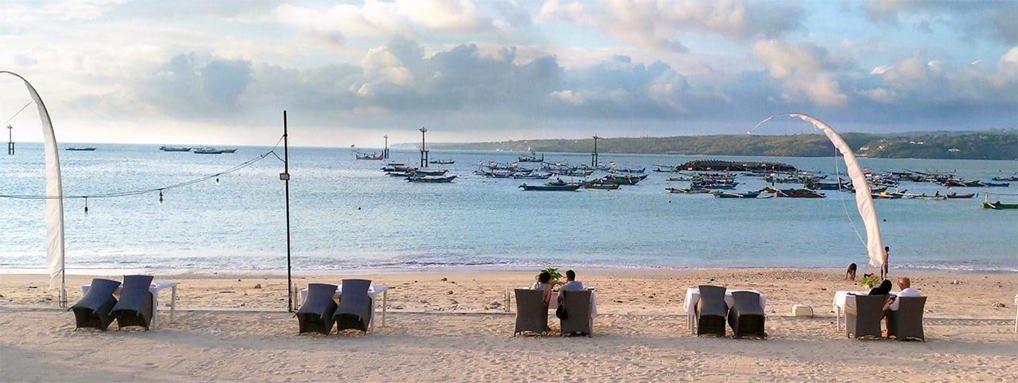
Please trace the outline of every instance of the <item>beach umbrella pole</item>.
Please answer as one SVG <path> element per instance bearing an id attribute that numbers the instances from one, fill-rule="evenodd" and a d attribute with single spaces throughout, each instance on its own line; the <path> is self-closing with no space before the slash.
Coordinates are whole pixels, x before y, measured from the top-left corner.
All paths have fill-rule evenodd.
<path id="1" fill-rule="evenodd" d="M 280 179 L 284 181 L 285 185 L 285 204 L 286 226 L 287 272 L 288 308 L 288 312 L 294 312 L 293 299 L 293 290 L 291 268 L 291 248 L 289 196 L 289 183 L 288 160 L 288 142 L 287 119 L 287 113 L 284 109 L 283 114 L 284 134 L 283 132 L 284 152 L 284 172 L 280 174 Z"/>

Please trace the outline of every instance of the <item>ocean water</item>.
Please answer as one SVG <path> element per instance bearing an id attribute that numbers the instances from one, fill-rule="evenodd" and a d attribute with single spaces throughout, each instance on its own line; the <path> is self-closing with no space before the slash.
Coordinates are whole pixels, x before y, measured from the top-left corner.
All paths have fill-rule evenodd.
<path id="1" fill-rule="evenodd" d="M 831 190 L 826 199 L 716 199 L 709 195 L 669 195 L 664 188 L 689 184 L 665 181 L 671 173 L 651 173 L 646 181 L 614 191 L 524 192 L 517 185 L 540 180 L 485 179 L 472 173 L 481 161 L 513 161 L 518 153 L 433 151 L 430 158 L 456 160 L 447 168 L 460 177 L 452 184 L 414 184 L 382 174 L 380 161 L 355 161 L 349 149 L 290 148 L 292 257 L 295 271 L 310 273 L 338 270 L 410 270 L 448 267 L 530 269 L 537 267 L 842 267 L 851 262 L 865 264 L 864 230 L 851 194 Z M 278 179 L 283 163 L 271 155 L 251 166 L 211 181 L 166 191 L 161 205 L 156 194 L 104 199 L 89 198 L 87 216 L 82 199 L 65 200 L 67 269 L 78 269 L 141 269 L 207 272 L 284 272 L 287 264 L 283 182 Z M 891 267 L 1018 271 L 1018 212 L 981 209 L 981 196 L 974 199 L 940 201 L 876 200 L 885 242 L 891 247 Z M 222 171 L 268 151 L 269 147 L 242 147 L 234 154 L 210 155 L 162 152 L 152 145 L 97 145 L 96 152 L 61 152 L 65 195 L 90 195 L 159 187 Z M 44 201 L 0 198 L 0 270 L 43 269 L 45 256 Z M 966 179 L 1018 174 L 1018 161 L 861 159 L 863 166 L 879 171 L 904 169 L 954 171 Z M 0 157 L 4 177 L 0 194 L 42 194 L 44 180 L 41 144 L 19 144 L 17 155 Z M 615 161 L 619 166 L 652 168 L 656 164 L 678 164 L 701 156 L 602 154 L 602 161 Z M 724 159 L 774 160 L 829 173 L 844 169 L 841 158 L 779 158 L 713 157 Z M 589 155 L 545 153 L 547 160 L 589 164 Z M 938 185 L 902 182 L 901 188 L 914 192 L 947 191 Z M 960 193 L 989 191 L 1018 194 L 1018 182 L 1008 188 L 953 188 Z M 740 177 L 739 190 L 755 190 L 765 185 L 760 178 Z M 417 162 L 416 152 L 392 151 L 392 161 Z M 1018 203 L 1018 196 L 991 197 Z"/>

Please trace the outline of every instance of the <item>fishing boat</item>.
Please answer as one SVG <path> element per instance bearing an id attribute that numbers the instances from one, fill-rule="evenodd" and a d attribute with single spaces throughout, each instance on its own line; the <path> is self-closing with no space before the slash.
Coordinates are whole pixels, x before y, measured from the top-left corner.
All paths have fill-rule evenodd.
<path id="1" fill-rule="evenodd" d="M 729 191 L 719 190 L 715 190 L 710 192 L 717 198 L 757 198 L 762 191 L 754 191 L 741 193 Z"/>
<path id="2" fill-rule="evenodd" d="M 804 183 L 804 187 L 808 189 L 817 190 L 839 190 L 843 187 L 838 183 L 830 183 L 820 182 L 812 180 L 807 180 L 809 181 Z"/>
<path id="3" fill-rule="evenodd" d="M 871 195 L 873 199 L 902 199 L 905 195 L 904 193 L 883 191 L 879 193 L 874 193 Z"/>
<path id="4" fill-rule="evenodd" d="M 597 179 L 583 183 L 583 187 L 587 189 L 612 190 L 616 190 L 620 188 L 620 185 L 615 183 L 605 181 L 601 179 Z"/>
<path id="5" fill-rule="evenodd" d="M 438 160 L 429 160 L 430 165 L 431 164 L 450 165 L 455 163 L 455 161 L 454 160 L 444 159 L 440 159 Z"/>
<path id="6" fill-rule="evenodd" d="M 669 193 L 680 194 L 703 194 L 711 192 L 707 189 L 695 188 L 685 188 L 671 187 L 666 189 Z"/>
<path id="7" fill-rule="evenodd" d="M 65 149 L 68 151 L 94 151 L 97 149 L 94 147 L 69 147 Z"/>
<path id="8" fill-rule="evenodd" d="M 518 157 L 518 161 L 521 162 L 542 162 L 544 161 L 544 157 L 543 153 L 542 153 L 539 158 L 536 153 L 531 149 L 529 155 L 522 155 Z"/>
<path id="9" fill-rule="evenodd" d="M 1010 184 L 1005 182 L 1001 183 L 987 182 L 982 183 L 987 187 L 1009 187 Z"/>
<path id="10" fill-rule="evenodd" d="M 557 180 L 548 182 L 544 185 L 531 185 L 523 184 L 518 187 L 522 188 L 525 191 L 575 191 L 584 185 L 578 183 L 566 182 L 560 179 L 555 179 Z"/>
<path id="11" fill-rule="evenodd" d="M 413 177 L 415 174 L 415 168 L 409 168 L 409 169 L 397 171 L 392 171 L 386 172 L 386 175 L 393 177 L 402 177 L 404 178 L 409 177 Z"/>
<path id="12" fill-rule="evenodd" d="M 761 190 L 764 192 L 775 194 L 775 197 L 790 198 L 825 198 L 825 194 L 807 189 L 776 189 L 768 187 Z"/>
<path id="13" fill-rule="evenodd" d="M 997 210 L 1012 209 L 1018 209 L 1018 204 L 1011 204 L 1001 203 L 1000 201 L 992 202 L 983 201 L 982 206 L 984 208 Z"/>
<path id="14" fill-rule="evenodd" d="M 209 147 L 204 147 L 202 148 L 198 148 L 193 150 L 194 155 L 195 154 L 220 154 L 224 153 L 223 151 L 215 148 Z"/>
<path id="15" fill-rule="evenodd" d="M 441 176 L 445 175 L 448 171 L 447 169 L 438 169 L 434 170 L 430 169 L 414 169 L 411 173 L 417 176 Z"/>
<path id="16" fill-rule="evenodd" d="M 407 181 L 417 183 L 449 183 L 453 181 L 458 176 L 454 175 L 448 176 L 411 176 L 406 178 Z"/>
<path id="17" fill-rule="evenodd" d="M 941 183 L 944 187 L 981 187 L 986 186 L 982 182 L 978 181 L 966 181 L 955 179 L 948 179 Z"/>
<path id="18" fill-rule="evenodd" d="M 603 181 L 616 184 L 623 185 L 635 185 L 639 182 L 647 178 L 647 175 L 625 174 L 616 174 L 612 173 L 604 177 Z"/>
<path id="19" fill-rule="evenodd" d="M 355 159 L 358 160 L 383 160 L 384 158 L 382 154 L 378 153 L 369 153 L 371 154 L 363 153 L 355 153 Z"/>
<path id="20" fill-rule="evenodd" d="M 169 152 L 186 152 L 191 151 L 192 147 L 181 147 L 165 146 L 161 146 L 158 150 Z"/>
<path id="21" fill-rule="evenodd" d="M 964 194 L 950 193 L 945 196 L 949 199 L 969 199 L 974 197 L 975 195 L 974 193 Z"/>
<path id="22" fill-rule="evenodd" d="M 645 167 L 643 168 L 638 168 L 640 169 L 632 168 L 613 168 L 611 169 L 615 172 L 623 173 L 627 173 L 634 174 L 632 173 L 640 174 L 644 173 L 646 169 Z"/>
<path id="23" fill-rule="evenodd" d="M 229 148 L 225 149 L 220 149 L 222 153 L 228 154 L 231 153 L 235 153 L 237 150 L 237 148 Z"/>
<path id="24" fill-rule="evenodd" d="M 1003 181 L 1014 182 L 1018 182 L 1018 176 L 1011 176 L 1007 177 L 993 177 L 992 180 L 995 181 Z"/>
<path id="25" fill-rule="evenodd" d="M 529 172 L 523 172 L 519 173 L 514 173 L 511 178 L 518 179 L 548 179 L 553 174 L 549 173 Z"/>
<path id="26" fill-rule="evenodd" d="M 390 162 L 380 169 L 387 172 L 404 171 L 414 168 L 409 165 L 402 163 Z"/>

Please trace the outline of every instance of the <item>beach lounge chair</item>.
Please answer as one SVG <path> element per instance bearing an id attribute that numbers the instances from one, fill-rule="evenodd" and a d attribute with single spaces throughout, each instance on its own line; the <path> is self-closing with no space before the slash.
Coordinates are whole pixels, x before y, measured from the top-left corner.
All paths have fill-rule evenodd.
<path id="1" fill-rule="evenodd" d="M 859 338 L 870 336 L 879 338 L 881 335 L 881 329 L 880 322 L 882 314 L 885 295 L 855 295 L 855 305 L 847 305 L 845 310 L 846 324 L 846 336 L 851 337 Z"/>
<path id="2" fill-rule="evenodd" d="M 561 336 L 576 334 L 585 335 L 589 337 L 592 335 L 591 300 L 591 290 L 583 290 L 581 291 L 562 291 L 558 292 L 563 296 L 562 304 L 567 312 L 567 319 L 560 319 Z"/>
<path id="3" fill-rule="evenodd" d="M 899 309 L 896 311 L 888 311 L 887 320 L 888 337 L 894 336 L 899 340 L 917 339 L 925 342 L 923 324 L 923 317 L 924 309 L 927 297 L 899 297 Z"/>
<path id="4" fill-rule="evenodd" d="M 117 281 L 96 278 L 92 280 L 91 284 L 86 295 L 78 302 L 69 309 L 74 312 L 76 323 L 76 328 L 95 328 L 105 332 L 114 318 L 109 313 L 117 303 L 117 299 L 112 295 L 121 284 Z"/>
<path id="5" fill-rule="evenodd" d="M 300 308 L 295 315 L 299 323 L 299 333 L 312 332 L 317 332 L 326 335 L 330 333 L 334 323 L 334 315 L 337 305 L 333 298 L 337 289 L 337 285 L 312 283 L 308 285 L 308 294 L 304 303 Z"/>
<path id="6" fill-rule="evenodd" d="M 762 338 L 766 338 L 765 325 L 765 314 L 760 302 L 760 295 L 754 292 L 742 291 L 731 292 L 735 303 L 728 313 L 728 322 L 732 329 L 735 338 L 740 338 L 744 336 L 754 336 Z"/>
<path id="7" fill-rule="evenodd" d="M 526 331 L 531 331 L 537 333 L 543 333 L 548 327 L 548 303 L 544 302 L 545 291 L 533 289 L 515 289 L 515 294 L 517 309 L 514 336 Z"/>
<path id="8" fill-rule="evenodd" d="M 696 305 L 697 327 L 697 335 L 712 334 L 719 336 L 725 336 L 726 332 L 725 328 L 728 309 L 725 299 L 726 288 L 722 287 L 706 285 L 701 285 L 699 288 L 700 298 Z"/>
<path id="9" fill-rule="evenodd" d="M 154 302 L 150 289 L 154 277 L 149 275 L 128 275 L 124 277 L 124 282 L 120 294 L 120 300 L 113 308 L 111 312 L 111 316 L 115 317 L 118 324 L 118 328 L 122 328 L 130 326 L 140 326 L 148 330 L 151 320 Z"/>
<path id="10" fill-rule="evenodd" d="M 344 279 L 342 282 L 342 290 L 337 308 L 335 312 L 334 317 L 338 331 L 349 329 L 355 329 L 367 332 L 372 316 L 372 301 L 368 294 L 368 291 L 371 284 L 371 280 L 355 279 Z"/>

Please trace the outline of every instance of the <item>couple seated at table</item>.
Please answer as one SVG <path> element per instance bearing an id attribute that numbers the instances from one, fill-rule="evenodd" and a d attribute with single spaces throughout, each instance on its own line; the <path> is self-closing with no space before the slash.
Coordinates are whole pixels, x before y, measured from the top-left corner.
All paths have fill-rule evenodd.
<path id="1" fill-rule="evenodd" d="M 535 290 L 542 290 L 545 292 L 544 297 L 544 303 L 550 303 L 552 292 L 555 285 L 560 285 L 559 291 L 580 291 L 584 290 L 582 282 L 576 280 L 576 276 L 574 270 L 568 270 L 566 273 L 566 282 L 552 281 L 550 273 L 543 271 L 538 275 L 538 279 L 531 288 Z M 559 295 L 559 304 L 562 300 L 562 295 Z"/>
<path id="2" fill-rule="evenodd" d="M 871 289 L 868 295 L 885 295 L 881 319 L 885 319 L 891 311 L 898 311 L 900 304 L 900 298 L 905 297 L 921 297 L 922 295 L 920 290 L 911 287 L 911 282 L 909 277 L 900 277 L 897 282 L 900 291 L 895 296 L 890 294 L 892 287 L 890 280 L 884 280 L 879 287 Z"/>

